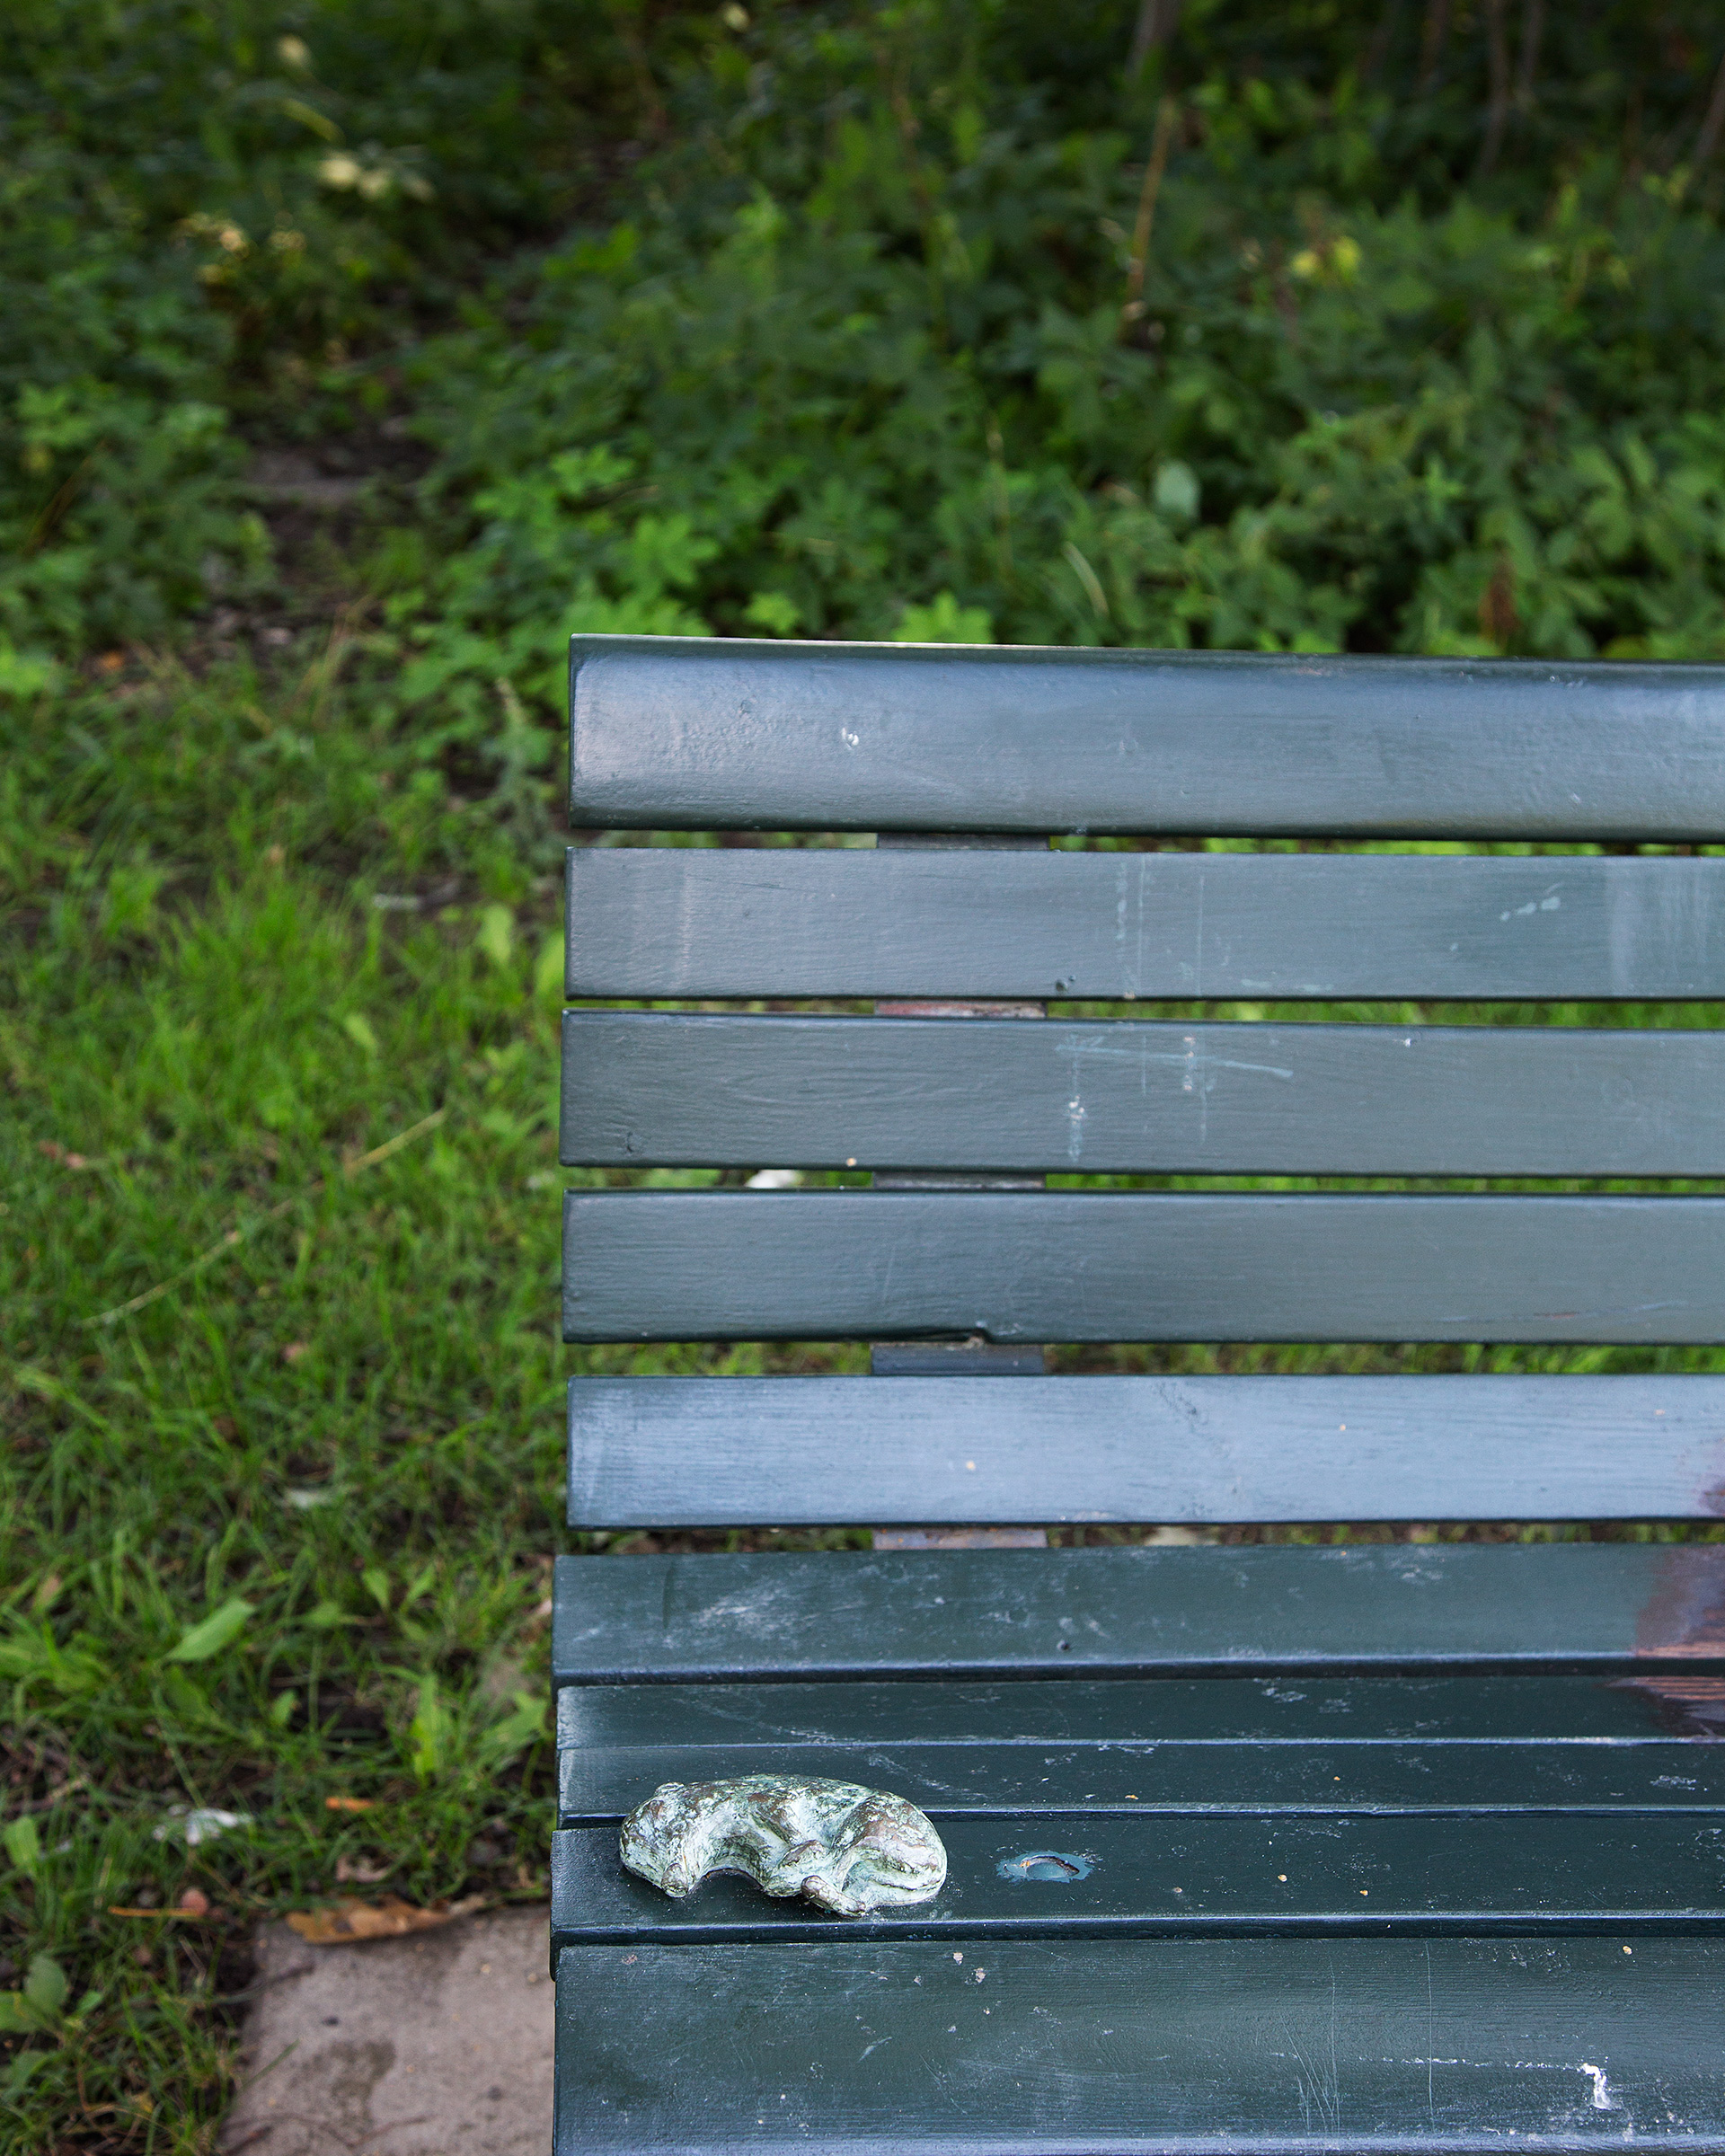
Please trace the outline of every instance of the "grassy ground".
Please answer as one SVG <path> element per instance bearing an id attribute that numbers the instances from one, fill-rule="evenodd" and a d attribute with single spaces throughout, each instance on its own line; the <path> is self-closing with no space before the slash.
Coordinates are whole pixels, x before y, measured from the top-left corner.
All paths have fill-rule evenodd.
<path id="1" fill-rule="evenodd" d="M 1044 51 L 1033 10 L 587 7 L 584 0 L 399 12 L 385 0 L 306 0 L 288 28 L 254 6 L 92 11 L 43 0 L 0 109 L 17 160 L 0 190 L 0 259 L 49 296 L 0 339 L 0 2145 L 31 2151 L 208 2152 L 228 2095 L 254 1921 L 348 1892 L 539 1898 L 550 1811 L 545 1630 L 559 1519 L 561 1384 L 574 1368 L 856 1368 L 858 1349 L 565 1351 L 555 1339 L 558 826 L 548 694 L 572 625 L 1716 657 L 1725 649 L 1725 438 L 1713 418 L 1719 185 L 1694 154 L 1712 49 L 1666 25 L 1650 59 L 1636 9 L 1602 10 L 1597 52 L 1566 22 L 1488 189 L 1478 163 L 1482 17 L 1427 82 L 1415 10 L 1373 61 L 1377 5 L 1327 10 L 1322 48 L 1276 13 L 1190 9 L 1191 48 L 1120 85 L 1133 6 L 1092 10 L 1093 50 Z M 1650 1367 L 1697 1357 L 1278 1348 L 1117 1356 L 1128 1367 Z M 1540 1524 L 1352 1533 L 1669 1535 L 1681 1527 Z"/>

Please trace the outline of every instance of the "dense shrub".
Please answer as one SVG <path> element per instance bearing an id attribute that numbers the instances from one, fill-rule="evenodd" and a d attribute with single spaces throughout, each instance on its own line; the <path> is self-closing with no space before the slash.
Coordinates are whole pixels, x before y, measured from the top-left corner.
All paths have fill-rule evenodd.
<path id="1" fill-rule="evenodd" d="M 1708 657 L 1725 653 L 1725 431 L 1715 411 L 1725 345 L 1725 248 L 1689 169 L 1627 171 L 1618 146 L 1580 140 L 1473 192 L 1426 185 L 1451 108 L 1437 100 L 1423 138 L 1392 97 L 1348 69 L 1249 73 L 1194 44 L 1182 85 L 1171 58 L 1154 97 L 1115 84 L 1116 126 L 1068 128 L 1059 85 L 1024 80 L 1001 13 L 785 22 L 747 68 L 713 66 L 686 94 L 686 142 L 606 231 L 576 233 L 420 363 L 425 429 L 441 450 L 432 498 L 471 521 L 422 581 L 410 699 L 509 676 L 553 705 L 562 628 L 1251 647 Z"/>
<path id="2" fill-rule="evenodd" d="M 1109 0 L 1056 27 L 1021 0 L 678 9 L 638 0 L 307 0 L 85 6 L 40 0 L 0 94 L 11 160 L 0 203 L 0 271 L 36 300 L 0 320 L 0 687 L 39 685 L 57 657 L 172 634 L 215 603 L 269 595 L 270 543 L 241 480 L 248 446 L 330 436 L 389 406 L 436 454 L 417 511 L 372 536 L 385 701 L 438 743 L 555 703 L 560 638 L 569 628 L 1696 657 L 1725 650 L 1725 438 L 1716 411 L 1725 319 L 1712 27 L 1702 0 L 1574 11 L 1320 1 L 1285 10 L 1189 0 L 1176 34 L 1132 58 L 1137 7 Z"/>

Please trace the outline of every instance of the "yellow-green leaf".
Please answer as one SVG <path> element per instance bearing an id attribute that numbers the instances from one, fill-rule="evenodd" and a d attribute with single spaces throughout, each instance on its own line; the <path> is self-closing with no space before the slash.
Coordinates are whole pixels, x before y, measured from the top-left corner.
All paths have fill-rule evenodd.
<path id="1" fill-rule="evenodd" d="M 165 1657 L 174 1662 L 200 1662 L 213 1657 L 235 1639 L 253 1613 L 254 1605 L 238 1597 L 231 1599 L 201 1622 L 189 1630 Z"/>

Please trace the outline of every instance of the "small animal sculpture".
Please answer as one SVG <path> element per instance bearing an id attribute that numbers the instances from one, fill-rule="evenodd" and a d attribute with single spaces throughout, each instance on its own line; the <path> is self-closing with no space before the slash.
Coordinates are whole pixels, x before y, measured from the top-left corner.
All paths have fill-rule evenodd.
<path id="1" fill-rule="evenodd" d="M 920 1809 L 896 1795 L 844 1782 L 768 1774 L 694 1784 L 665 1783 L 624 1819 L 620 1840 L 623 1864 L 673 1897 L 683 1898 L 715 1869 L 742 1871 L 774 1899 L 802 1895 L 820 1907 L 847 1917 L 924 1901 L 937 1895 L 946 1878 L 946 1851 L 933 1825 Z"/>

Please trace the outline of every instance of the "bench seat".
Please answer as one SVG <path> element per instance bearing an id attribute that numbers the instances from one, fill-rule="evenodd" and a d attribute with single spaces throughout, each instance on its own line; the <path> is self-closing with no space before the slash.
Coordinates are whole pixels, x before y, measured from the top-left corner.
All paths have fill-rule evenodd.
<path id="1" fill-rule="evenodd" d="M 560 1993 L 559 2156 L 590 2148 L 714 2150 L 792 2139 L 812 2148 L 1066 2151 L 1683 2143 L 1725 2146 L 1725 1546 L 1393 1545 L 663 1556 L 562 1562 L 557 1602 L 561 1825 L 553 1845 L 553 1960 Z M 930 1812 L 949 1848 L 949 1882 L 936 1904 L 866 1921 L 830 1918 L 722 1877 L 676 1903 L 621 1869 L 617 1822 L 653 1786 L 756 1772 L 801 1772 L 891 1787 Z"/>
<path id="2" fill-rule="evenodd" d="M 560 2068 L 555 2149 L 707 2152 L 788 2143 L 816 2151 L 1012 2152 L 1013 2156 L 1315 2151 L 1717 2148 L 1725 2145 L 1725 2077 L 1719 2001 L 1725 1986 L 1725 1940 L 1611 1931 L 1581 1937 L 1000 1939 L 964 1948 L 849 1935 L 821 1944 L 566 1947 L 556 1961 Z"/>

